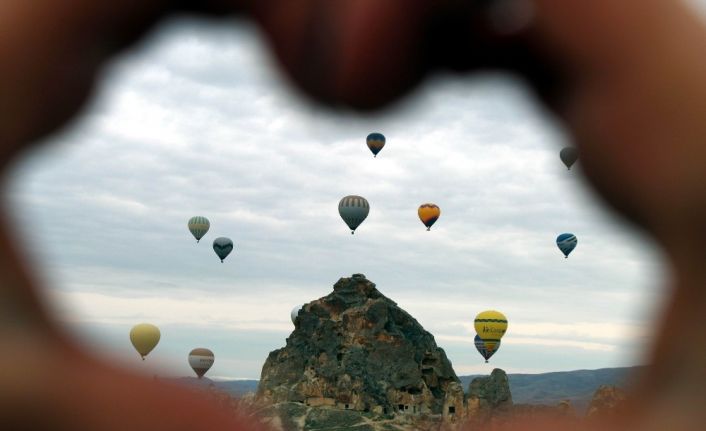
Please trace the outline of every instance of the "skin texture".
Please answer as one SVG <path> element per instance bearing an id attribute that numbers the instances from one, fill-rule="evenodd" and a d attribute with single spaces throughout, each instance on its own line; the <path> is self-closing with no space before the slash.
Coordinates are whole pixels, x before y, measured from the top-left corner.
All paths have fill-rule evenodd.
<path id="1" fill-rule="evenodd" d="M 706 423 L 706 327 L 706 264 L 706 145 L 706 33 L 700 21 L 680 2 L 664 0 L 516 1 L 532 8 L 534 19 L 515 33 L 504 31 L 489 19 L 497 2 L 442 0 L 284 0 L 188 2 L 157 0 L 98 2 L 91 0 L 5 0 L 0 5 L 0 166 L 5 171 L 14 157 L 73 118 L 89 96 L 101 64 L 144 34 L 155 22 L 177 9 L 213 15 L 239 13 L 257 20 L 290 80 L 307 96 L 334 107 L 370 109 L 388 105 L 411 90 L 428 73 L 441 68 L 465 73 L 485 67 L 507 69 L 523 76 L 548 108 L 563 120 L 579 148 L 586 179 L 607 204 L 658 242 L 671 269 L 670 298 L 658 326 L 659 333 L 633 403 L 619 419 L 584 424 L 589 429 L 698 430 Z M 257 429 L 252 420 L 219 410 L 214 402 L 112 368 L 76 348 L 44 311 L 32 266 L 8 236 L 5 210 L 0 239 L 0 341 L 6 353 L 0 356 L 0 423 L 30 429 L 85 430 Z M 510 429 L 566 429 L 567 424 L 523 424 Z"/>

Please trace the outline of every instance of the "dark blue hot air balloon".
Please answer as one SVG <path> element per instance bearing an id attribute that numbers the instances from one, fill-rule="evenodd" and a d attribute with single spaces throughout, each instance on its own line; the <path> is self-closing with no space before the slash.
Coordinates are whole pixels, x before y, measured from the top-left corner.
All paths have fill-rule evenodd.
<path id="1" fill-rule="evenodd" d="M 213 248 L 215 252 L 218 256 L 222 262 L 230 254 L 234 247 L 234 245 L 231 239 L 224 237 L 218 237 L 213 242 Z"/>
<path id="2" fill-rule="evenodd" d="M 577 149 L 573 147 L 564 147 L 560 152 L 560 158 L 567 168 L 569 171 L 573 165 L 578 159 L 579 155 Z"/>
<path id="3" fill-rule="evenodd" d="M 570 233 L 563 233 L 558 236 L 556 240 L 557 245 L 566 258 L 568 258 L 568 255 L 573 251 L 577 244 L 577 239 L 575 235 Z"/>
<path id="4" fill-rule="evenodd" d="M 385 144 L 386 140 L 385 136 L 380 133 L 371 133 L 367 136 L 366 141 L 367 145 L 372 153 L 374 154 L 374 158 L 381 151 Z"/>

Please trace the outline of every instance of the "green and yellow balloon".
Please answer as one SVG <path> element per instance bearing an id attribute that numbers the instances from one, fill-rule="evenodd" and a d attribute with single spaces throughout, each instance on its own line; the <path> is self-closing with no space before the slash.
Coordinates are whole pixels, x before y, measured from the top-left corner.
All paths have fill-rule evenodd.
<path id="1" fill-rule="evenodd" d="M 210 222 L 206 217 L 198 216 L 190 218 L 187 225 L 189 230 L 196 239 L 198 243 L 203 236 L 207 233 L 210 227 Z"/>

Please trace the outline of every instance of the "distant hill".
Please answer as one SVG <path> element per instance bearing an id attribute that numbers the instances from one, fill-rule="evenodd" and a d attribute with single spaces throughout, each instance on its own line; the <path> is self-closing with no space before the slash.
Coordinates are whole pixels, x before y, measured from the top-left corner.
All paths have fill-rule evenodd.
<path id="1" fill-rule="evenodd" d="M 249 393 L 256 393 L 259 381 L 257 380 L 230 380 L 226 381 L 214 381 L 215 386 L 224 391 L 235 397 L 241 397 Z"/>
<path id="2" fill-rule="evenodd" d="M 609 368 L 593 370 L 580 370 L 564 372 L 557 372 L 538 374 L 508 374 L 511 393 L 515 404 L 539 404 L 554 405 L 563 400 L 568 399 L 576 409 L 578 413 L 583 414 L 597 388 L 601 385 L 612 385 L 624 388 L 629 384 L 631 377 L 643 367 L 626 367 L 622 368 Z M 465 391 L 467 391 L 470 380 L 481 375 L 459 376 Z"/>
<path id="3" fill-rule="evenodd" d="M 210 386 L 213 386 L 229 394 L 234 397 L 241 397 L 249 393 L 256 393 L 259 380 L 212 380 L 206 377 L 199 379 L 192 377 L 183 377 L 179 378 L 168 379 L 174 382 L 191 387 L 201 387 L 206 388 Z"/>

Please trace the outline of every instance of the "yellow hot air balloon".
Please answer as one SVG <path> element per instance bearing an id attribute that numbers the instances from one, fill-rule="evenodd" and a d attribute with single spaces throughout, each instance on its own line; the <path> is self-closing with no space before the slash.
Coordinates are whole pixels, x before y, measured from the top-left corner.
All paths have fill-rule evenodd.
<path id="1" fill-rule="evenodd" d="M 440 208 L 436 205 L 432 203 L 426 203 L 421 205 L 418 209 L 418 215 L 423 224 L 426 226 L 428 231 L 429 231 L 432 225 L 436 222 L 440 215 Z"/>
<path id="2" fill-rule="evenodd" d="M 146 355 L 150 353 L 155 348 L 159 341 L 161 335 L 159 329 L 154 325 L 147 323 L 141 323 L 133 327 L 130 332 L 130 340 L 134 347 L 143 359 L 144 360 Z"/>
<path id="3" fill-rule="evenodd" d="M 502 337 L 505 333 L 508 325 L 507 318 L 500 312 L 493 310 L 488 310 L 482 312 L 477 315 L 474 322 L 474 326 L 478 336 L 482 339 L 486 349 L 493 351 L 496 349 Z"/>

